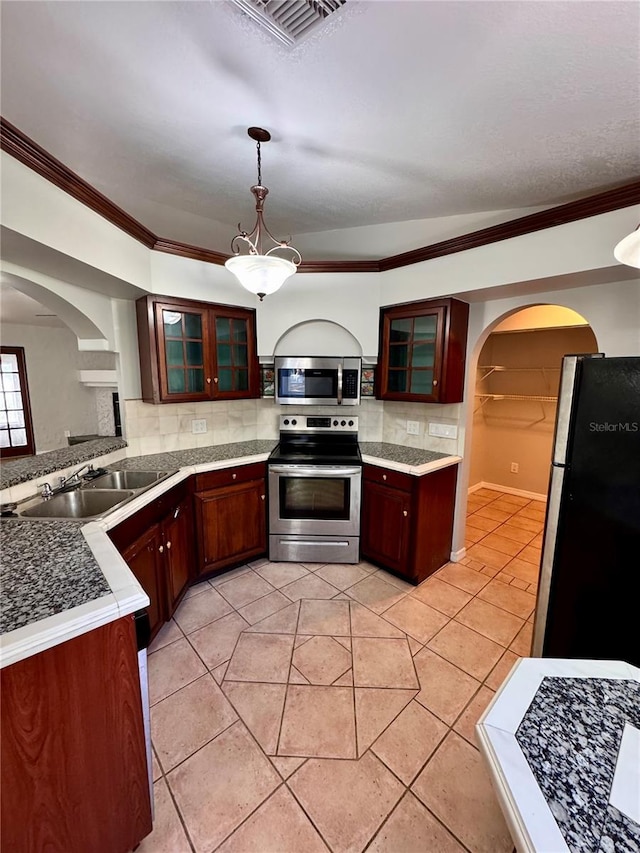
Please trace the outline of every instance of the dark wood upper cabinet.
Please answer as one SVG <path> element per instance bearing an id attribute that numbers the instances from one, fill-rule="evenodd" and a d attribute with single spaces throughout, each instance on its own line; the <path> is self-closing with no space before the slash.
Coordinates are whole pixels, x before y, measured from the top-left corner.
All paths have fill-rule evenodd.
<path id="1" fill-rule="evenodd" d="M 148 295 L 136 301 L 143 401 L 153 403 L 188 402 L 259 397 L 259 368 L 257 355 L 255 309 L 249 309 L 173 298 Z"/>
<path id="2" fill-rule="evenodd" d="M 462 402 L 463 395 L 469 304 L 450 298 L 444 299 L 409 303 L 382 308 L 380 312 L 379 363 L 376 373 L 376 396 L 380 399 L 412 402 L 451 403 Z"/>

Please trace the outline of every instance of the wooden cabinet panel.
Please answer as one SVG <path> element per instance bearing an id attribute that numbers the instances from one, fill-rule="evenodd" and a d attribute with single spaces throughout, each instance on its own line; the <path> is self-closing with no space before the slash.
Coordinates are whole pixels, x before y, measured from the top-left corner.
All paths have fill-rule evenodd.
<path id="1" fill-rule="evenodd" d="M 1 730 L 2 850 L 24 853 L 129 853 L 151 830 L 151 813 L 134 621 L 129 615 L 1 670 Z"/>
<path id="2" fill-rule="evenodd" d="M 165 584 L 163 574 L 163 563 L 162 556 L 164 548 L 159 524 L 154 524 L 137 540 L 124 551 L 121 555 L 151 600 L 147 610 L 150 622 L 151 638 L 155 636 L 164 622 L 168 618 L 165 600 Z"/>
<path id="3" fill-rule="evenodd" d="M 142 397 L 146 402 L 159 403 L 251 398 L 259 396 L 259 370 L 256 339 L 255 310 L 211 303 L 147 295 L 136 302 L 142 390 Z"/>
<path id="4" fill-rule="evenodd" d="M 447 562 L 450 557 L 452 538 L 457 466 L 451 466 L 417 477 L 365 464 L 363 468 L 363 507 L 361 537 L 361 549 L 363 556 L 415 583 L 419 583 Z"/>
<path id="5" fill-rule="evenodd" d="M 162 532 L 165 549 L 166 582 L 167 594 L 168 616 L 172 615 L 176 608 L 192 577 L 192 571 L 194 564 L 192 510 L 191 497 L 183 500 L 168 517 L 162 526 Z"/>
<path id="6" fill-rule="evenodd" d="M 148 610 L 151 624 L 151 632 L 153 637 L 165 621 L 170 619 L 184 592 L 195 574 L 195 545 L 193 535 L 193 511 L 190 480 L 185 480 L 109 531 L 108 535 L 116 546 L 151 600 Z"/>
<path id="7" fill-rule="evenodd" d="M 390 569 L 404 574 L 406 568 L 409 525 L 410 496 L 404 492 L 370 481 L 365 484 L 363 494 L 362 528 L 361 545 L 363 554 Z"/>
<path id="8" fill-rule="evenodd" d="M 402 304 L 380 309 L 379 364 L 376 374 L 376 395 L 379 399 L 418 402 L 452 403 L 462 401 L 463 394 L 468 315 L 468 304 L 456 299 L 444 299 Z"/>
<path id="9" fill-rule="evenodd" d="M 266 549 L 266 499 L 265 483 L 263 479 L 197 493 L 194 497 L 200 556 L 198 573 L 202 574 L 229 567 L 265 553 Z"/>

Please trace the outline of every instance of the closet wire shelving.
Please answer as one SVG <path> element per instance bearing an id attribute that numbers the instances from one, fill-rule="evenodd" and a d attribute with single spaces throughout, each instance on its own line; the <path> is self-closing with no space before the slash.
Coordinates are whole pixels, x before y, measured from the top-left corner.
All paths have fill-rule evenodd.
<path id="1" fill-rule="evenodd" d="M 474 409 L 474 413 L 482 409 L 487 401 L 503 400 L 526 401 L 545 403 L 557 403 L 558 395 L 505 394 L 487 393 L 476 393 L 475 396 L 480 399 L 480 404 Z M 561 367 L 519 367 L 500 365 L 478 365 L 478 371 L 487 371 L 478 379 L 481 383 L 494 373 L 514 371 L 526 373 L 542 373 L 548 387 L 549 379 L 548 372 L 559 371 Z M 542 417 L 533 423 L 538 423 L 546 418 L 546 412 L 542 406 Z"/>

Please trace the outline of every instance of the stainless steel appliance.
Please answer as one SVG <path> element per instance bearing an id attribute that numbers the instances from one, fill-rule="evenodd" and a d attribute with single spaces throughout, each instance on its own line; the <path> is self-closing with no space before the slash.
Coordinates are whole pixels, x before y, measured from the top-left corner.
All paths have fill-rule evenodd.
<path id="1" fill-rule="evenodd" d="M 280 404 L 307 405 L 358 405 L 360 401 L 360 389 L 361 359 L 356 357 L 276 357 L 274 365 L 275 373 L 275 401 Z"/>
<path id="2" fill-rule="evenodd" d="M 271 454 L 268 463 L 269 513 L 269 552 L 271 561 L 342 563 L 356 563 L 359 559 L 359 547 L 362 461 L 357 441 L 358 422 L 356 417 L 340 417 L 293 415 L 280 417 L 280 442 Z"/>
<path id="3" fill-rule="evenodd" d="M 599 354 L 592 356 L 567 356 L 563 361 L 542 556 L 540 581 L 534 632 L 533 654 L 548 657 L 622 660 L 640 666 L 640 644 L 637 625 L 640 582 L 638 555 L 640 551 L 640 357 L 607 358 Z"/>

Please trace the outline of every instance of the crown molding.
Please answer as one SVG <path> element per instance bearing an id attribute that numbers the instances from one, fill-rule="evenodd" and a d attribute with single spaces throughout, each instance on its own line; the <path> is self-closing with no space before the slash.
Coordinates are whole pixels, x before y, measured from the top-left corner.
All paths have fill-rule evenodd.
<path id="1" fill-rule="evenodd" d="M 548 228 L 566 224 L 640 203 L 640 179 L 628 184 L 571 202 L 511 220 L 483 229 L 452 238 L 421 248 L 381 259 L 379 263 L 381 272 L 409 265 L 524 235 Z"/>
<path id="2" fill-rule="evenodd" d="M 205 248 L 167 239 L 160 238 L 156 238 L 152 247 L 156 251 L 162 252 L 218 265 L 224 265 L 225 261 L 229 258 L 229 255 Z"/>
<path id="3" fill-rule="evenodd" d="M 305 273 L 366 273 L 387 271 L 467 250 L 605 213 L 640 203 L 640 178 L 625 185 L 545 210 L 409 251 L 377 260 L 347 260 L 303 261 L 298 270 Z M 164 238 L 160 238 L 98 191 L 5 119 L 0 117 L 0 148 L 152 250 L 223 266 L 229 255 L 212 250 Z"/>
<path id="4" fill-rule="evenodd" d="M 69 194 L 149 248 L 153 248 L 157 237 L 149 230 L 46 151 L 5 119 L 0 117 L 0 148 L 37 173 Z"/>

